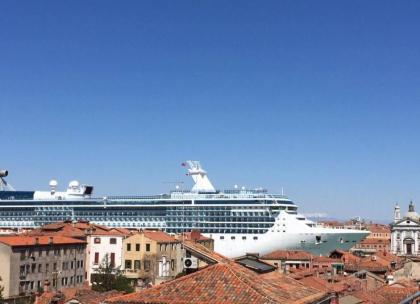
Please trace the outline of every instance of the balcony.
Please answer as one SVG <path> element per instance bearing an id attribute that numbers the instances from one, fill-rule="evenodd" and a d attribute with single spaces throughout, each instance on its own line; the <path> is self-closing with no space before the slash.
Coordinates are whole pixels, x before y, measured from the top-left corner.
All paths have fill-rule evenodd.
<path id="1" fill-rule="evenodd" d="M 150 271 L 141 270 L 125 269 L 126 270 L 122 270 L 123 274 L 126 278 L 133 279 L 142 279 L 150 277 Z"/>

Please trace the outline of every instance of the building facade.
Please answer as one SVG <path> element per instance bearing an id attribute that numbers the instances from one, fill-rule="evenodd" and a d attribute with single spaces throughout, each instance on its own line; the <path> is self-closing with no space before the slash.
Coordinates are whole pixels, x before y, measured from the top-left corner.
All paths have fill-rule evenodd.
<path id="1" fill-rule="evenodd" d="M 400 208 L 397 203 L 394 209 L 394 222 L 391 226 L 391 253 L 402 256 L 420 256 L 420 219 L 419 215 L 415 211 L 413 202 L 410 202 L 408 211 L 402 218 L 401 215 Z"/>
<path id="2" fill-rule="evenodd" d="M 128 235 L 121 231 L 114 229 L 104 230 L 106 229 L 97 229 L 91 232 L 91 234 L 87 235 L 87 245 L 86 258 L 87 262 L 86 273 L 86 277 L 91 285 L 92 276 L 96 271 L 100 265 L 107 264 L 111 266 L 111 268 L 118 269 L 122 269 L 123 239 Z"/>
<path id="3" fill-rule="evenodd" d="M 136 286 L 141 286 L 144 284 L 156 284 L 169 279 L 173 278 L 183 270 L 181 242 L 173 237 L 161 231 L 149 231 L 145 230 L 130 236 L 123 241 L 123 245 L 124 273 L 126 277 L 133 280 Z"/>
<path id="4" fill-rule="evenodd" d="M 60 236 L 28 236 L 20 235 L 18 236 L 4 236 L 0 237 L 0 260 L 2 264 L 0 268 L 0 276 L 2 280 L 0 284 L 4 287 L 3 296 L 7 298 L 36 292 L 43 288 L 45 282 L 48 281 L 52 290 L 58 290 L 64 287 L 75 287 L 82 286 L 84 279 L 86 241 Z"/>

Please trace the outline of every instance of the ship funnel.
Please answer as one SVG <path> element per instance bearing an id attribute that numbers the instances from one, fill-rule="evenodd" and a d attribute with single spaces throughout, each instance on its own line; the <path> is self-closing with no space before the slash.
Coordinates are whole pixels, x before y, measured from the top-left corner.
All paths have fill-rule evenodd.
<path id="1" fill-rule="evenodd" d="M 212 184 L 208 178 L 207 176 L 207 172 L 202 168 L 200 162 L 198 161 L 193 161 L 189 160 L 182 164 L 184 166 L 189 166 L 187 175 L 191 176 L 195 184 L 194 185 L 192 189 L 192 192 L 200 192 L 215 193 L 216 191 Z"/>
<path id="2" fill-rule="evenodd" d="M 0 170 L 0 191 L 15 191 L 13 187 L 9 184 L 8 184 L 4 178 L 8 176 L 8 170 Z"/>

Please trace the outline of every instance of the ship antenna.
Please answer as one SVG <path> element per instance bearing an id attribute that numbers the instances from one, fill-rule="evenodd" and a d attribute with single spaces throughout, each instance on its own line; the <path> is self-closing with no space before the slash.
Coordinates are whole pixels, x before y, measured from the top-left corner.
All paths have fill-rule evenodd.
<path id="1" fill-rule="evenodd" d="M 281 195 L 284 196 L 284 189 L 285 188 L 281 187 Z"/>

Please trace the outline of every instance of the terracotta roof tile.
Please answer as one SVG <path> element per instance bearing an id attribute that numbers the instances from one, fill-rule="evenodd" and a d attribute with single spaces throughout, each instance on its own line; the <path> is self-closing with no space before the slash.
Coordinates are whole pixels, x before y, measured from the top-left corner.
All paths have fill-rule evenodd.
<path id="1" fill-rule="evenodd" d="M 342 263 L 342 261 L 340 259 L 332 258 L 324 256 L 317 256 L 313 258 L 313 262 L 316 263 Z"/>
<path id="2" fill-rule="evenodd" d="M 83 221 L 75 222 L 68 221 L 64 222 L 61 222 L 49 224 L 43 226 L 39 228 L 34 229 L 24 234 L 31 235 L 57 235 L 68 236 L 78 238 L 85 239 L 87 235 L 107 235 L 122 236 L 130 234 L 129 230 L 121 228 L 112 228 Z"/>
<path id="3" fill-rule="evenodd" d="M 185 232 L 177 235 L 176 238 L 180 240 L 189 240 L 200 241 L 211 240 L 211 238 L 207 237 L 200 233 L 200 231 L 196 230 L 192 230 L 194 231 Z"/>
<path id="4" fill-rule="evenodd" d="M 155 287 L 138 292 L 110 299 L 107 303 L 130 304 L 141 303 L 225 303 L 311 303 L 327 296 L 326 292 L 321 292 L 315 289 L 309 287 L 305 287 L 302 283 L 282 275 L 276 272 L 260 275 L 233 262 L 226 262 L 213 265 L 189 275 L 162 284 Z"/>
<path id="5" fill-rule="evenodd" d="M 172 236 L 162 231 L 155 231 L 149 230 L 145 230 L 139 233 L 144 233 L 145 237 L 146 237 L 155 241 L 159 243 L 171 243 L 180 242 L 177 240 Z"/>
<path id="6" fill-rule="evenodd" d="M 380 244 L 389 245 L 391 242 L 392 241 L 388 238 L 366 238 L 359 242 L 359 244 Z"/>
<path id="7" fill-rule="evenodd" d="M 260 258 L 263 260 L 310 260 L 314 257 L 311 254 L 305 251 L 299 250 L 279 250 L 272 252 L 265 255 Z"/>
<path id="8" fill-rule="evenodd" d="M 366 228 L 368 230 L 372 233 L 391 233 L 390 227 L 385 225 L 375 224 L 369 224 L 371 225 L 367 225 Z"/>
<path id="9" fill-rule="evenodd" d="M 0 236 L 0 243 L 2 243 L 13 247 L 16 246 L 26 246 L 45 245 L 49 245 L 52 237 L 52 244 L 84 244 L 87 242 L 69 237 L 57 236 L 31 236 L 19 235 L 17 236 Z"/>

